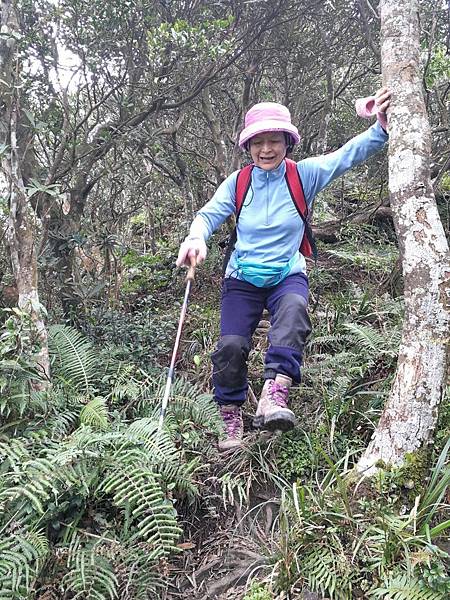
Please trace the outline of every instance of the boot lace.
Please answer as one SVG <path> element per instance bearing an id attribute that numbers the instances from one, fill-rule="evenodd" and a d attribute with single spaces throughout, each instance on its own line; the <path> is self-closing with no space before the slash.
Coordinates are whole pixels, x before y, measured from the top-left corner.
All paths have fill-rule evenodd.
<path id="1" fill-rule="evenodd" d="M 227 437 L 232 438 L 239 438 L 242 426 L 242 422 L 240 409 L 238 410 L 229 409 L 221 405 L 220 409 L 220 413 L 224 422 L 226 431 Z"/>
<path id="2" fill-rule="evenodd" d="M 288 387 L 274 381 L 275 382 L 271 382 L 269 389 L 268 398 L 271 404 L 275 405 L 282 408 L 287 408 L 287 403 L 289 391 Z"/>

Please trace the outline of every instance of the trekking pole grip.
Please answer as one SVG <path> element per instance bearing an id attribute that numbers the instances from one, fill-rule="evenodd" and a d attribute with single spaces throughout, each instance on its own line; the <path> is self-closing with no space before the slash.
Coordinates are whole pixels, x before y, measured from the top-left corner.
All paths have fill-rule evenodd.
<path id="1" fill-rule="evenodd" d="M 195 277 L 195 270 L 197 262 L 197 260 L 196 256 L 191 256 L 190 259 L 190 263 L 186 277 L 186 282 L 190 281 L 193 282 Z"/>

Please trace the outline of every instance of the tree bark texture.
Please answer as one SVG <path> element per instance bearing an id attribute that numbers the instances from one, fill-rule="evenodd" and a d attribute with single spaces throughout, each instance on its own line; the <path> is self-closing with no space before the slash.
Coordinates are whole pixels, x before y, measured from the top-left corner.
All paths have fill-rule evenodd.
<path id="1" fill-rule="evenodd" d="M 222 135 L 219 119 L 214 113 L 210 96 L 210 91 L 206 88 L 202 93 L 202 111 L 211 131 L 212 140 L 215 150 L 215 154 L 214 167 L 216 172 L 217 186 L 225 180 L 227 173 L 227 164 L 226 145 Z"/>
<path id="2" fill-rule="evenodd" d="M 369 445 L 358 464 L 358 470 L 370 474 L 374 472 L 378 461 L 397 466 L 401 465 L 407 453 L 413 452 L 430 440 L 436 423 L 439 404 L 442 398 L 448 366 L 450 267 L 449 249 L 437 209 L 430 177 L 431 134 L 422 91 L 422 74 L 420 60 L 418 6 L 417 0 L 381 0 L 382 66 L 384 85 L 393 92 L 389 119 L 389 185 L 392 211 L 401 254 L 404 283 L 405 317 L 395 379 L 383 413 Z"/>
<path id="3" fill-rule="evenodd" d="M 0 88 L 2 103 L 0 110 L 0 141 L 6 150 L 2 153 L 1 169 L 6 178 L 9 200 L 9 213 L 6 236 L 9 249 L 12 269 L 18 291 L 18 307 L 29 315 L 34 326 L 40 349 L 35 361 L 44 379 L 44 384 L 34 384 L 35 389 L 45 389 L 50 376 L 50 364 L 48 350 L 47 330 L 44 321 L 42 307 L 39 300 L 37 284 L 37 261 L 35 243 L 35 214 L 28 200 L 22 172 L 23 161 L 32 142 L 31 135 L 25 133 L 26 129 L 20 127 L 20 110 L 18 68 L 16 53 L 17 36 L 19 31 L 16 7 L 14 1 L 1 1 L 1 29 L 3 36 L 0 42 Z"/>

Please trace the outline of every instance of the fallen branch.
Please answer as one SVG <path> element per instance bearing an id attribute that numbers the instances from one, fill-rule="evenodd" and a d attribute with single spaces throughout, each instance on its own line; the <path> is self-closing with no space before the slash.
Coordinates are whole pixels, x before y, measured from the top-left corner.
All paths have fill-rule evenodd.
<path id="1" fill-rule="evenodd" d="M 349 224 L 364 224 L 372 222 L 376 220 L 381 220 L 392 219 L 392 212 L 389 206 L 384 203 L 378 204 L 374 207 L 370 207 L 363 212 L 359 212 L 343 219 L 331 220 L 317 225 L 313 225 L 312 228 L 315 238 L 319 240 L 330 243 L 339 241 L 339 233 L 343 226 Z"/>

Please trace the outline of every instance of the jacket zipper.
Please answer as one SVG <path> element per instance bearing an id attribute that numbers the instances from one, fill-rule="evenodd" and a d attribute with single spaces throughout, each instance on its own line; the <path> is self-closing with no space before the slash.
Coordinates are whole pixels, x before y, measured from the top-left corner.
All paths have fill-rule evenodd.
<path id="1" fill-rule="evenodd" d="M 266 172 L 266 221 L 265 225 L 268 226 L 269 224 L 269 174 L 270 173 Z"/>

